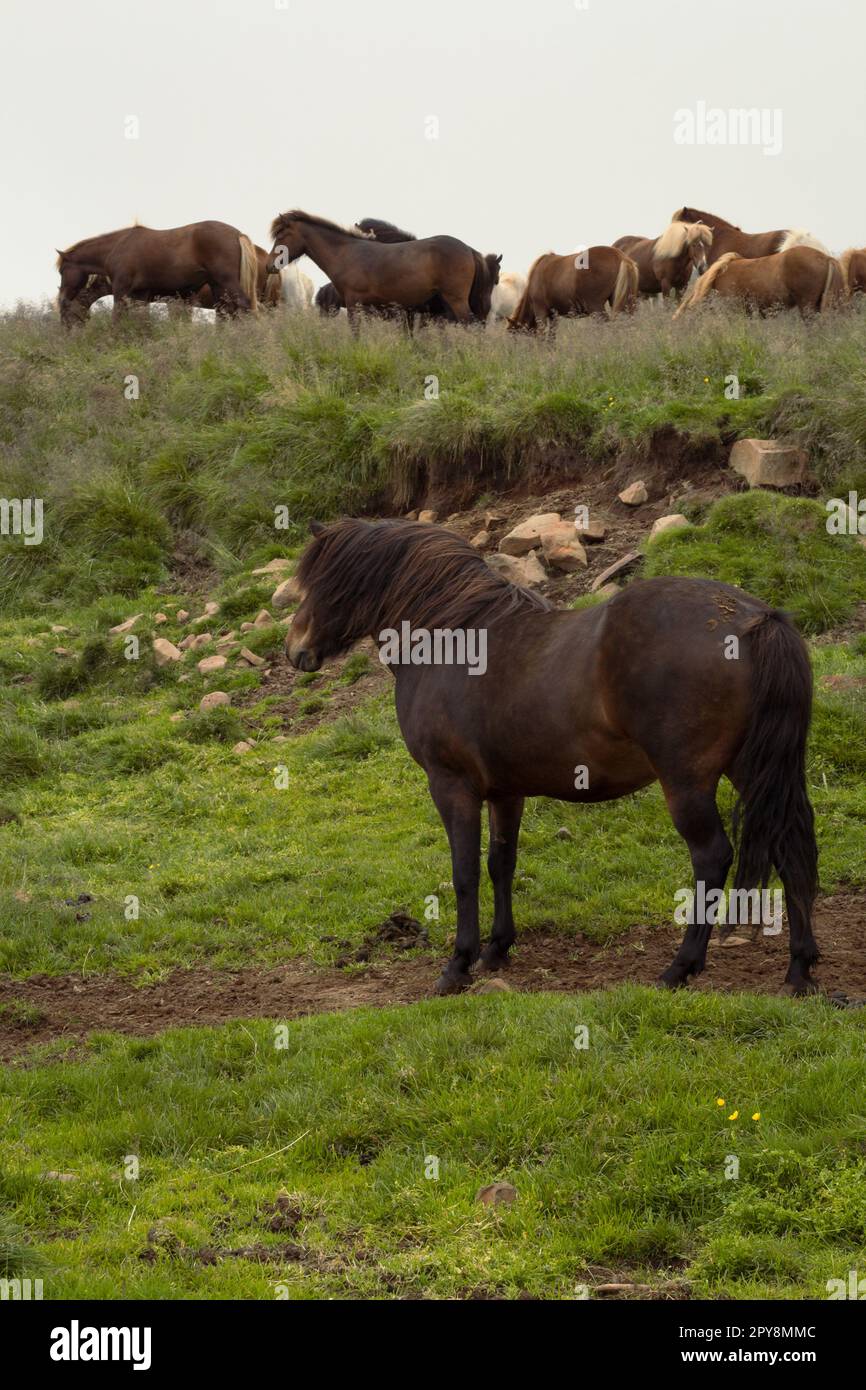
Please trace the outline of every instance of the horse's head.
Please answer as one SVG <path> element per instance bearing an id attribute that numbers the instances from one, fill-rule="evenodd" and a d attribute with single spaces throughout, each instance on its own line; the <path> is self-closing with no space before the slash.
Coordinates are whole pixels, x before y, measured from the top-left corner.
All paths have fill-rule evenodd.
<path id="1" fill-rule="evenodd" d="M 295 668 L 307 672 L 319 670 L 324 661 L 343 652 L 366 633 L 362 630 L 356 632 L 352 626 L 353 606 L 350 598 L 346 604 L 344 587 L 338 580 L 334 587 L 331 571 L 328 540 L 333 529 L 311 520 L 310 528 L 313 538 L 302 556 L 297 575 L 301 596 L 301 602 L 293 617 L 285 643 L 286 656 Z M 333 587 L 342 589 L 343 602 L 338 602 L 336 593 L 330 593 Z"/>
<path id="2" fill-rule="evenodd" d="M 712 246 L 713 232 L 706 224 L 698 222 L 691 225 L 687 246 L 690 264 L 699 275 L 703 274 L 707 268 L 707 250 Z"/>
<path id="3" fill-rule="evenodd" d="M 305 250 L 305 242 L 302 223 L 296 218 L 289 216 L 276 220 L 271 228 L 274 243 L 267 260 L 266 273 L 271 274 L 277 273 L 303 255 Z"/>
<path id="4" fill-rule="evenodd" d="M 88 268 L 77 265 L 59 251 L 57 265 L 61 275 L 58 304 L 61 321 L 67 328 L 81 322 L 86 318 L 92 304 L 111 292 L 111 284 L 106 276 L 92 272 Z"/>

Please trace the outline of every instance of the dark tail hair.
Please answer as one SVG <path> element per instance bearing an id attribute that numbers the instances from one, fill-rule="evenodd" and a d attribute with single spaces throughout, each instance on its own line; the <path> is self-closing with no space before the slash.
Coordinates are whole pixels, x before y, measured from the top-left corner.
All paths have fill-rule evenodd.
<path id="1" fill-rule="evenodd" d="M 806 790 L 805 757 L 812 702 L 812 672 L 805 644 L 787 614 L 773 609 L 755 619 L 747 633 L 752 664 L 752 718 L 734 767 L 741 793 L 734 809 L 733 836 L 737 849 L 735 888 L 765 888 L 775 866 L 784 884 L 789 925 L 798 936 L 801 929 L 810 930 L 811 911 L 818 884 L 817 847 L 814 831 L 814 814 Z"/>

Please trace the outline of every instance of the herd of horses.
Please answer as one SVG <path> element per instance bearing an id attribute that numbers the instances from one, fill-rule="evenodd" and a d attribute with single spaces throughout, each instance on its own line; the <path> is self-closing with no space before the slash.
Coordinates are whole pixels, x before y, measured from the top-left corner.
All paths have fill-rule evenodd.
<path id="1" fill-rule="evenodd" d="M 312 303 L 313 286 L 295 263 L 305 255 L 329 278 L 314 298 L 322 314 L 346 312 L 354 329 L 362 312 L 403 320 L 410 331 L 418 318 L 464 323 L 506 319 L 509 328 L 533 331 L 554 326 L 557 317 L 633 312 L 639 297 L 677 298 L 676 318 L 712 296 L 736 299 L 757 313 L 792 307 L 807 315 L 825 310 L 866 291 L 866 249 L 852 248 L 836 258 L 808 232 L 789 229 L 749 234 L 717 215 L 682 206 L 659 237 L 623 236 L 611 246 L 591 246 L 561 256 L 549 251 L 536 259 L 526 276 L 501 270 L 502 255 L 481 252 L 452 236 L 418 237 L 380 219 L 369 218 L 347 227 L 295 208 L 272 221 L 270 253 L 228 223 L 209 221 L 161 231 L 137 225 L 83 240 L 58 254 L 60 317 L 67 327 L 85 318 L 95 300 L 113 294 L 115 319 L 135 303 L 176 300 L 191 307 L 212 308 L 221 317 L 256 311 L 259 306 L 305 308 Z"/>

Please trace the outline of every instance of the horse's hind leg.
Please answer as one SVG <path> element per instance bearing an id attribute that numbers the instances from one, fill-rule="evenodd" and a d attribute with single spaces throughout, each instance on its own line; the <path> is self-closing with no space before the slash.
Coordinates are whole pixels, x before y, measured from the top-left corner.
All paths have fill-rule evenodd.
<path id="1" fill-rule="evenodd" d="M 480 947 L 478 902 L 481 839 L 480 824 L 481 798 L 459 777 L 437 770 L 428 773 L 430 792 L 448 834 L 452 860 L 452 877 L 457 903 L 457 926 L 454 952 L 437 984 L 437 994 L 459 993 L 471 984 L 470 967 L 478 958 Z"/>
<path id="2" fill-rule="evenodd" d="M 662 783 L 674 825 L 688 845 L 695 878 L 695 908 L 681 944 L 671 964 L 660 977 L 661 982 L 670 987 L 684 986 L 690 975 L 701 973 L 705 965 L 707 945 L 714 923 L 698 919 L 706 915 L 698 912 L 698 905 L 714 890 L 723 889 L 733 860 L 733 851 L 717 808 L 715 797 L 716 788 L 704 789 L 676 787 Z"/>
<path id="3" fill-rule="evenodd" d="M 489 844 L 487 864 L 494 891 L 494 918 L 490 941 L 481 954 L 482 965 L 485 970 L 495 971 L 507 965 L 509 950 L 516 937 L 512 911 L 512 883 L 516 865 L 520 825 L 524 806 L 524 798 L 509 797 L 490 801 L 489 806 Z"/>

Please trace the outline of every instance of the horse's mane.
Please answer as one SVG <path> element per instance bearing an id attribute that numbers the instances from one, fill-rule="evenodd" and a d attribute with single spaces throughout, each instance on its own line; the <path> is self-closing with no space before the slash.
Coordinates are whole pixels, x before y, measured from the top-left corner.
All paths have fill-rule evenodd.
<path id="1" fill-rule="evenodd" d="M 87 247 L 94 242 L 99 242 L 110 236 L 115 236 L 141 225 L 136 221 L 132 226 L 117 229 L 113 232 L 101 234 L 82 239 L 64 250 L 57 249 L 56 269 L 61 270 L 64 259 L 69 257 Z"/>
<path id="2" fill-rule="evenodd" d="M 357 226 L 343 226 L 321 216 L 311 214 L 299 209 L 293 209 L 276 216 L 271 225 L 270 234 L 272 241 L 277 242 L 291 221 L 299 221 L 328 230 L 335 231 L 343 235 L 367 240 L 371 239 L 370 233 L 363 231 Z"/>
<path id="3" fill-rule="evenodd" d="M 357 222 L 356 226 L 363 232 L 368 234 L 372 233 L 376 240 L 385 243 L 396 243 L 417 240 L 416 236 L 385 220 L 374 218 L 365 218 Z"/>
<path id="4" fill-rule="evenodd" d="M 465 628 L 479 622 L 488 625 L 516 610 L 551 610 L 547 600 L 499 577 L 463 538 L 439 526 L 396 519 L 373 521 L 346 519 L 327 527 L 303 554 L 296 577 L 302 591 L 334 612 L 341 631 L 336 635 L 350 640 L 358 632 L 372 633 L 408 620 L 414 628 Z"/>
<path id="5" fill-rule="evenodd" d="M 737 224 L 733 224 L 722 217 L 692 208 L 681 207 L 673 215 L 670 222 L 683 221 L 683 212 L 690 211 L 695 220 L 708 224 L 716 229 L 721 228 L 740 231 L 742 230 Z"/>
<path id="6" fill-rule="evenodd" d="M 680 255 L 687 245 L 694 241 L 698 240 L 712 246 L 713 236 L 711 229 L 702 222 L 689 223 L 681 221 L 673 221 L 655 242 L 654 256 L 661 259 L 674 259 Z"/>

